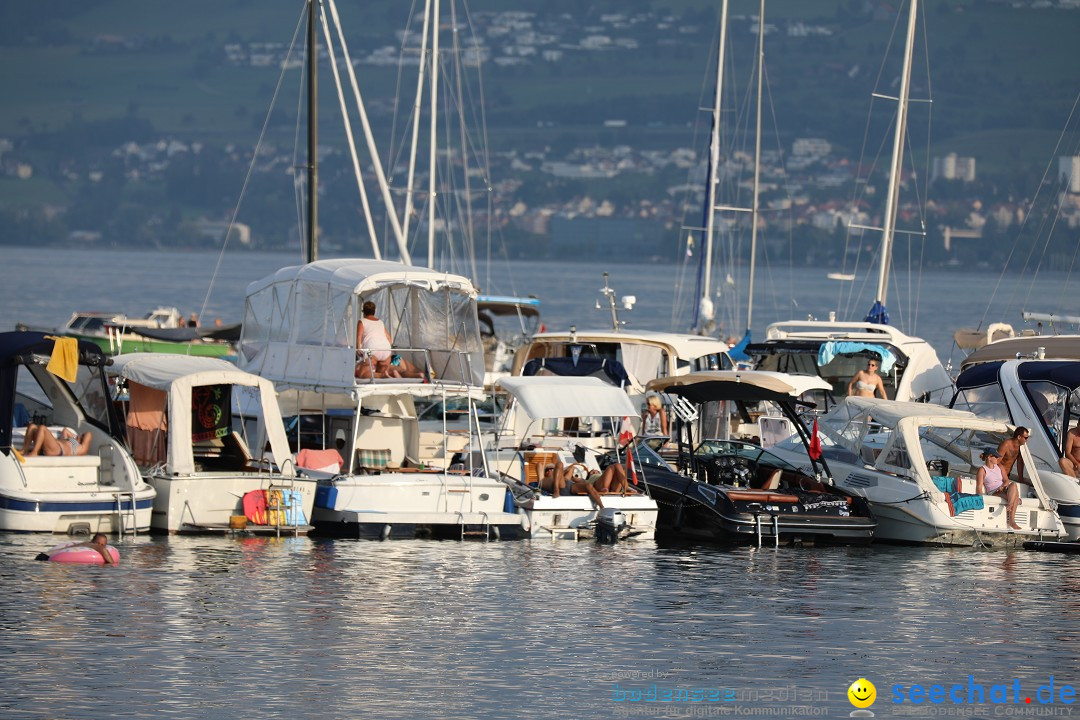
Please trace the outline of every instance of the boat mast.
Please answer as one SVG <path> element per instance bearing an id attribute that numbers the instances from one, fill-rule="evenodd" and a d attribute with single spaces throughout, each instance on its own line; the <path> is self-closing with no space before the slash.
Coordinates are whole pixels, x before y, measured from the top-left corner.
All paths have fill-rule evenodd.
<path id="1" fill-rule="evenodd" d="M 436 190 L 437 150 L 437 124 L 439 60 L 439 29 L 440 11 L 439 0 L 433 0 L 432 13 L 432 43 L 430 85 L 431 104 L 430 115 L 429 184 L 428 211 L 428 267 L 434 270 L 435 250 Z"/>
<path id="2" fill-rule="evenodd" d="M 902 71 L 892 158 L 881 246 L 881 258 L 875 310 L 879 304 L 884 310 L 887 295 L 889 270 L 893 245 L 904 144 L 907 120 L 911 70 L 918 0 L 911 0 L 903 67 Z"/>
<path id="3" fill-rule="evenodd" d="M 308 76 L 307 81 L 308 140 L 307 155 L 307 224 L 306 263 L 315 262 L 318 258 L 317 235 L 318 162 L 317 153 L 317 70 L 318 38 L 316 20 L 318 0 L 308 0 L 307 55 Z"/>
<path id="4" fill-rule="evenodd" d="M 746 331 L 748 335 L 751 327 L 754 288 L 758 226 L 759 204 L 759 186 L 761 162 L 762 91 L 763 85 L 763 64 L 764 14 L 765 0 L 760 0 L 758 46 L 756 129 L 754 175 L 751 222 L 752 223 L 749 277 L 748 307 L 746 325 Z"/>
<path id="5" fill-rule="evenodd" d="M 715 226 L 717 176 L 720 153 L 720 120 L 728 9 L 728 0 L 722 0 L 717 66 L 713 112 L 712 130 L 710 140 L 710 158 L 706 197 L 705 242 L 703 277 L 696 330 L 703 334 L 708 323 L 712 320 L 714 313 L 711 295 L 711 275 Z"/>

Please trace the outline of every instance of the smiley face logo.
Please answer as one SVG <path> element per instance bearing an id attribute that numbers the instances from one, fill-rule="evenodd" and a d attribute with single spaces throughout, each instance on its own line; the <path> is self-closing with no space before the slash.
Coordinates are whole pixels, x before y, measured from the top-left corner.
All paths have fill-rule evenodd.
<path id="1" fill-rule="evenodd" d="M 869 708 L 876 701 L 876 689 L 874 685 L 864 678 L 858 678 L 848 689 L 848 696 L 849 700 L 854 707 L 862 709 Z"/>

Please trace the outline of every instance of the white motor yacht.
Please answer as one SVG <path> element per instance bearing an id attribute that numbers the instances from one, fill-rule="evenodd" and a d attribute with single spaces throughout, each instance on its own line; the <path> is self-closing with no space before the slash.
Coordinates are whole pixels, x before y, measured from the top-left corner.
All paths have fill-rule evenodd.
<path id="1" fill-rule="evenodd" d="M 629 473 L 628 492 L 601 493 L 602 509 L 585 494 L 561 493 L 557 498 L 539 487 L 547 464 L 564 467 L 582 466 L 586 476 L 603 471 L 598 460 L 617 447 L 616 439 L 626 420 L 633 426 L 639 423 L 635 408 L 625 392 L 595 377 L 503 377 L 495 386 L 508 394 L 512 399 L 490 444 L 485 450 L 489 466 L 497 469 L 512 489 L 516 508 L 525 518 L 526 533 L 532 538 L 577 539 L 585 538 L 651 540 L 655 535 L 658 508 L 643 482 L 634 482 L 639 476 L 632 459 L 620 453 L 618 460 Z"/>
<path id="2" fill-rule="evenodd" d="M 128 442 L 147 482 L 157 490 L 152 519 L 153 530 L 168 533 L 215 533 L 241 529 L 257 532 L 308 532 L 316 480 L 299 476 L 290 453 L 273 384 L 221 359 L 161 353 L 134 353 L 116 356 L 107 370 L 117 378 L 117 392 L 125 411 Z M 238 527 L 231 518 L 247 515 L 248 523 Z"/>
<path id="3" fill-rule="evenodd" d="M 62 340 L 33 331 L 0 333 L 0 531 L 64 533 L 74 535 L 148 531 L 155 490 L 143 480 L 124 444 L 122 431 L 107 389 L 104 370 L 107 358 L 96 344 L 71 338 Z M 46 427 L 55 436 L 69 429 L 71 435 L 91 435 L 86 454 L 75 454 L 71 445 L 62 456 L 23 455 L 21 451 L 30 424 Z M 74 382 L 55 374 L 54 354 L 64 355 L 59 343 L 69 343 Z"/>
<path id="4" fill-rule="evenodd" d="M 980 417 L 994 419 L 1027 428 L 1029 435 L 1026 445 L 1047 493 L 1057 503 L 1057 512 L 1066 530 L 1068 540 L 1080 540 L 1080 481 L 1070 473 L 1062 460 L 1066 453 L 1067 438 L 1080 425 L 1080 360 L 1001 360 L 971 365 L 957 377 L 957 392 L 950 405 L 954 408 L 973 412 Z"/>
<path id="5" fill-rule="evenodd" d="M 481 465 L 453 464 L 444 438 L 441 463 L 430 465 L 421 459 L 416 403 L 464 397 L 473 404 L 483 396 L 484 365 L 476 309 L 476 291 L 465 277 L 392 262 L 360 259 L 336 259 L 285 268 L 248 286 L 239 356 L 240 366 L 275 383 L 284 413 L 294 423 L 288 434 L 296 450 L 339 450 L 344 463 L 341 472 L 321 473 L 312 518 L 316 533 L 330 536 L 388 538 L 423 536 L 512 538 L 520 533 L 522 519 L 509 503 L 507 486 Z M 358 349 L 357 326 L 364 302 L 373 301 L 392 339 L 394 354 L 420 370 L 418 378 L 356 377 L 366 352 Z"/>
<path id="6" fill-rule="evenodd" d="M 818 419 L 822 453 L 838 487 L 868 499 L 879 522 L 875 539 L 912 543 L 975 546 L 1017 545 L 1026 540 L 1057 539 L 1065 531 L 1026 448 L 1021 449 L 1030 484 L 1019 486 L 1021 498 L 1014 517 L 1019 530 L 1008 527 L 1005 501 L 998 496 L 976 494 L 976 476 L 983 452 L 1010 436 L 1012 428 L 1006 422 L 980 418 L 973 414 L 929 404 L 900 402 L 851 396 Z M 806 462 L 802 444 L 792 439 L 772 446 L 771 451 L 795 464 Z"/>

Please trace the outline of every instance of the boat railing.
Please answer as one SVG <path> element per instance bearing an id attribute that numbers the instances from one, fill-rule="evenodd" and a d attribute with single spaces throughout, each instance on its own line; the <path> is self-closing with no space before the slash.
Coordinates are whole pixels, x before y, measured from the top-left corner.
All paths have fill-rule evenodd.
<path id="1" fill-rule="evenodd" d="M 395 348 L 390 352 L 407 360 L 417 368 L 421 374 L 420 377 L 384 378 L 377 378 L 375 372 L 375 361 L 372 353 L 364 350 L 358 351 L 358 364 L 366 364 L 368 369 L 368 377 L 356 377 L 356 385 L 371 384 L 379 380 L 413 380 L 434 383 L 445 381 L 451 369 L 455 369 L 459 384 L 470 385 L 473 375 L 472 358 L 469 352 L 458 350 L 432 350 L 428 348 L 407 348 Z M 415 363 L 409 358 L 421 357 L 423 362 Z"/>

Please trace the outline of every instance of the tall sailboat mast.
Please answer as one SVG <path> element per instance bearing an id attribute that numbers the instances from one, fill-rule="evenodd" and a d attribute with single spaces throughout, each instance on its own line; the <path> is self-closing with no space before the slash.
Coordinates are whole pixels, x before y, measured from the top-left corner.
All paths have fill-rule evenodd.
<path id="1" fill-rule="evenodd" d="M 307 144 L 307 219 L 306 262 L 311 263 L 318 259 L 317 207 L 318 191 L 317 118 L 317 71 L 318 49 L 317 17 L 319 0 L 308 0 L 307 35 L 307 119 L 308 123 Z"/>
<path id="2" fill-rule="evenodd" d="M 703 333 L 714 316 L 714 309 L 711 297 L 711 273 L 713 257 L 713 244 L 715 228 L 717 178 L 720 153 L 720 132 L 722 93 L 726 39 L 727 33 L 728 0 L 722 0 L 717 61 L 717 68 L 710 148 L 709 170 L 707 179 L 706 202 L 704 263 L 696 332 Z"/>
<path id="3" fill-rule="evenodd" d="M 887 314 L 885 308 L 887 296 L 889 273 L 894 237 L 908 110 L 911 69 L 918 4 L 918 0 L 911 0 L 899 96 L 891 166 L 881 244 L 879 276 L 875 305 L 871 310 L 869 320 L 877 313 L 887 323 Z"/>
<path id="4" fill-rule="evenodd" d="M 761 160 L 762 93 L 763 86 L 764 50 L 763 46 L 764 32 L 764 14 L 765 0 L 760 0 L 759 17 L 758 52 L 756 114 L 755 156 L 751 224 L 751 242 L 747 315 L 746 326 L 746 334 L 749 335 L 751 326 L 753 305 L 759 208 L 759 191 Z"/>

